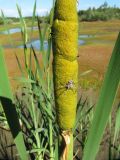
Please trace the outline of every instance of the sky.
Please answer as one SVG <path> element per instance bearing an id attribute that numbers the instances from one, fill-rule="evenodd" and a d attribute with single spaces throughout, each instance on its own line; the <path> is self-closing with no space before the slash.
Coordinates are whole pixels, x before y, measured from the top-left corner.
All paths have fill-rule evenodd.
<path id="1" fill-rule="evenodd" d="M 32 15 L 32 12 L 35 0 L 0 0 L 0 10 L 2 10 L 3 11 L 5 15 L 10 17 L 11 16 L 17 17 L 18 16 L 16 7 L 16 3 L 20 6 L 22 10 L 23 16 L 27 16 Z M 52 1 L 54 0 L 37 0 L 37 14 L 42 15 L 43 15 L 48 13 L 52 5 Z M 78 5 L 78 10 L 86 9 L 90 7 L 98 7 L 106 1 L 104 0 L 79 0 Z M 109 5 L 112 6 L 117 5 L 115 6 L 120 7 L 120 0 L 106 0 Z"/>

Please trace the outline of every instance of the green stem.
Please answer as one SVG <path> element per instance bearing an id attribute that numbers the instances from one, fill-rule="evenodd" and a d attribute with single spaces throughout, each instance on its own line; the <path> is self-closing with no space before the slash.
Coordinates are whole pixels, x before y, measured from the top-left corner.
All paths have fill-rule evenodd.
<path id="1" fill-rule="evenodd" d="M 33 121 L 35 129 L 35 132 L 37 130 L 38 126 L 36 113 L 35 106 L 33 100 L 33 95 L 31 95 L 31 101 L 32 107 Z M 40 139 L 38 132 L 36 132 L 35 135 L 36 142 L 37 144 L 37 148 L 39 148 L 40 150 L 41 146 Z M 38 160 L 42 160 L 43 159 L 41 154 L 42 153 L 38 151 Z M 30 88 L 30 89 L 32 93 L 31 86 Z"/>
<path id="2" fill-rule="evenodd" d="M 49 135 L 50 133 L 49 137 L 50 149 L 50 160 L 54 160 L 54 155 L 53 142 L 53 131 L 52 133 L 53 129 L 52 124 L 53 126 L 51 118 L 49 118 Z M 50 100 L 51 94 L 50 81 L 50 69 L 48 66 L 47 75 L 48 89 L 48 97 Z M 52 107 L 50 103 L 48 101 L 48 107 L 51 111 L 52 113 Z"/>
<path id="3" fill-rule="evenodd" d="M 69 131 L 62 131 L 61 136 L 59 136 L 59 146 L 60 146 L 59 150 L 60 160 L 73 160 L 73 133 Z M 61 141 L 61 137 L 62 135 L 62 139 Z"/>
<path id="4" fill-rule="evenodd" d="M 50 160 L 54 160 L 54 154 L 53 145 L 53 141 L 52 128 L 52 121 L 53 120 L 49 119 L 49 126 L 50 140 L 49 139 L 50 147 Z"/>

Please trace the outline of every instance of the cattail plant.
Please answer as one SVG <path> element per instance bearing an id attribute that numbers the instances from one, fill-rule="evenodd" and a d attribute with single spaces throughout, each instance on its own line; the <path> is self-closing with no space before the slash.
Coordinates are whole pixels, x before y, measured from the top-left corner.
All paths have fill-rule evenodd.
<path id="1" fill-rule="evenodd" d="M 76 0 L 56 0 L 54 12 L 54 19 L 52 28 L 53 48 L 53 71 L 54 83 L 55 101 L 57 116 L 57 118 L 60 130 L 60 134 L 62 137 L 62 144 L 64 141 L 64 146 L 62 151 L 61 158 L 62 159 L 68 160 L 69 159 L 73 159 L 73 149 L 72 134 L 72 130 L 74 126 L 76 116 L 77 94 L 77 84 L 76 86 L 78 79 L 78 66 L 77 59 L 78 45 L 77 40 L 78 42 L 78 20 L 77 13 Z"/>

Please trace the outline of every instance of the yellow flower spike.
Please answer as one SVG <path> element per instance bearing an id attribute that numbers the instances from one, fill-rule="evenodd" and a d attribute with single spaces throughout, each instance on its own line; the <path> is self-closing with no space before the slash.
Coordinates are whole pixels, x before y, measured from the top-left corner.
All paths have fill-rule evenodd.
<path id="1" fill-rule="evenodd" d="M 55 101 L 56 105 L 57 117 L 60 129 L 63 130 L 70 130 L 73 128 L 75 121 L 76 116 L 77 96 L 77 87 L 76 82 L 78 82 L 78 64 L 77 60 L 78 48 L 78 20 L 77 13 L 76 0 L 56 0 L 54 20 L 52 28 L 53 48 L 53 69 L 54 81 Z"/>
<path id="2" fill-rule="evenodd" d="M 77 18 L 77 13 L 76 4 L 77 0 L 56 0 L 55 11 L 55 19 L 57 19 L 65 21 L 75 21 L 76 23 L 78 16 Z"/>

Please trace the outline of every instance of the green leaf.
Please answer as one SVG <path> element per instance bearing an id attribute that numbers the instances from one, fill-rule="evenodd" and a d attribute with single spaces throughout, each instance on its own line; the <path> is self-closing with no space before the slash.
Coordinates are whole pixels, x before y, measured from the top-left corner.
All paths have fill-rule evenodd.
<path id="1" fill-rule="evenodd" d="M 41 44 L 40 47 L 40 51 L 43 51 L 44 49 L 44 41 L 42 33 L 42 31 L 39 18 L 37 15 L 38 30 L 39 32 L 39 39 Z"/>
<path id="2" fill-rule="evenodd" d="M 59 146 L 58 137 L 55 144 L 55 160 L 59 160 Z"/>
<path id="3" fill-rule="evenodd" d="M 32 21 L 31 27 L 32 25 L 31 32 L 31 39 L 32 37 L 33 32 L 33 28 L 35 21 L 36 15 L 35 17 L 36 11 L 36 0 L 35 1 L 33 10 Z"/>
<path id="4" fill-rule="evenodd" d="M 21 32 L 23 37 L 22 37 L 24 42 L 24 46 L 28 41 L 28 36 L 26 24 L 24 19 L 22 15 L 21 8 L 17 5 L 19 4 L 16 4 L 18 12 L 20 18 L 21 28 L 22 31 Z"/>
<path id="5" fill-rule="evenodd" d="M 120 129 L 120 105 L 119 103 L 116 116 L 115 125 L 115 130 L 114 134 L 113 145 L 117 139 L 119 135 Z"/>
<path id="6" fill-rule="evenodd" d="M 35 1 L 33 9 L 32 22 L 32 27 L 35 21 L 36 8 L 36 0 Z"/>
<path id="7" fill-rule="evenodd" d="M 35 83 L 35 81 L 31 79 L 24 77 L 20 76 L 22 77 L 16 77 L 12 79 L 18 81 L 20 82 L 23 83 Z"/>
<path id="8" fill-rule="evenodd" d="M 120 79 L 120 34 L 119 32 L 118 38 L 115 45 L 108 67 L 103 84 L 98 102 L 96 106 L 96 110 L 95 111 L 93 120 L 92 125 L 88 134 L 88 138 L 84 149 L 83 160 L 94 160 L 99 149 L 99 147 L 107 122 L 109 118 L 110 113 L 112 109 L 112 107 L 115 97 L 118 87 Z"/>
<path id="9" fill-rule="evenodd" d="M 15 53 L 15 55 L 17 62 L 18 66 L 22 76 L 24 76 L 24 74 L 21 64 L 17 55 Z"/>
<path id="10" fill-rule="evenodd" d="M 33 47 L 32 48 L 33 53 L 36 66 L 36 68 L 38 72 L 37 71 L 38 74 L 40 83 L 44 91 L 45 91 L 45 79 L 43 79 L 44 75 L 43 77 L 43 72 L 39 64 L 39 61 L 37 56 Z"/>
<path id="11" fill-rule="evenodd" d="M 0 74 L 1 72 L 0 79 L 0 100 L 6 116 L 7 121 L 11 130 L 13 137 L 21 159 L 23 160 L 27 160 L 28 158 L 25 146 L 23 137 L 20 126 L 18 116 L 16 111 L 15 106 L 13 102 L 13 96 L 10 85 L 8 76 L 6 67 L 4 58 L 4 54 L 2 49 L 0 46 Z"/>

